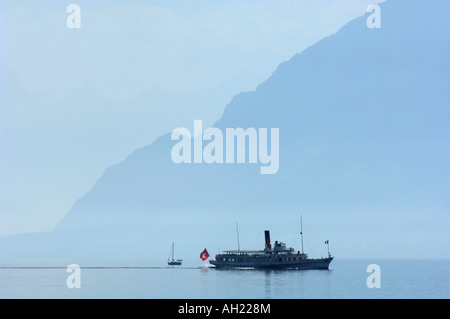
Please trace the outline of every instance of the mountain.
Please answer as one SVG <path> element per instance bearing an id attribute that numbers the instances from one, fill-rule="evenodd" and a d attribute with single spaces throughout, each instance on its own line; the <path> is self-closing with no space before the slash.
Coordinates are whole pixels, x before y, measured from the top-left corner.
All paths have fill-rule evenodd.
<path id="1" fill-rule="evenodd" d="M 227 105 L 222 116 L 213 126 L 225 133 L 227 128 L 279 128 L 279 171 L 271 175 L 260 174 L 260 163 L 228 164 L 185 163 L 175 164 L 171 158 L 171 151 L 176 142 L 171 140 L 171 133 L 163 135 L 151 145 L 135 151 L 122 162 L 107 169 L 92 189 L 75 203 L 64 219 L 49 233 L 11 236 L 0 240 L 0 253 L 6 257 L 28 256 L 41 257 L 164 257 L 172 241 L 181 242 L 178 249 L 192 256 L 206 246 L 225 249 L 235 246 L 235 221 L 246 230 L 244 237 L 250 249 L 262 247 L 262 230 L 272 228 L 277 236 L 295 238 L 298 230 L 298 218 L 301 212 L 309 229 L 311 243 L 332 236 L 337 243 L 335 252 L 341 256 L 418 257 L 416 249 L 422 250 L 420 257 L 450 256 L 446 245 L 448 217 L 450 168 L 449 164 L 450 66 L 450 28 L 447 16 L 450 6 L 446 1 L 389 1 L 381 5 L 381 29 L 371 29 L 366 26 L 367 15 L 351 21 L 340 30 L 279 65 L 272 75 L 253 92 L 240 93 Z"/>

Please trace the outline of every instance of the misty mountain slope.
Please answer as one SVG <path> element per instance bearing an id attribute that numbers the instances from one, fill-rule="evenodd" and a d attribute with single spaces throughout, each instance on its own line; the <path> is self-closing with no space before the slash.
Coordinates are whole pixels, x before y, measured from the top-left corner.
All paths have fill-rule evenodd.
<path id="1" fill-rule="evenodd" d="M 224 223 L 233 223 L 238 219 L 254 222 L 259 225 L 270 225 L 270 220 L 289 219 L 305 207 L 309 208 L 313 223 L 342 208 L 360 213 L 341 217 L 358 220 L 364 225 L 365 210 L 386 219 L 394 207 L 403 213 L 414 207 L 426 211 L 435 220 L 448 208 L 449 153 L 448 142 L 450 135 L 448 121 L 450 117 L 449 56 L 450 24 L 446 16 L 450 5 L 446 2 L 412 1 L 389 1 L 381 5 L 382 29 L 369 29 L 366 25 L 367 15 L 350 22 L 337 33 L 322 40 L 279 66 L 270 77 L 253 92 L 244 92 L 235 96 L 214 126 L 221 129 L 224 135 L 227 128 L 280 128 L 279 169 L 275 175 L 260 175 L 260 164 L 174 164 L 171 159 L 171 149 L 176 142 L 170 140 L 170 133 L 162 136 L 151 145 L 135 151 L 122 162 L 105 170 L 104 175 L 88 193 L 77 201 L 67 215 L 48 236 L 57 236 L 63 242 L 85 253 L 99 251 L 120 255 L 148 249 L 149 242 L 168 243 L 174 238 L 165 238 L 176 230 L 187 243 L 201 242 L 206 238 L 214 242 L 222 241 L 228 231 L 221 228 Z M 9 238 L 7 246 L 3 240 L 2 249 L 7 255 L 15 241 Z M 198 223 L 207 228 L 201 235 L 195 227 Z M 67 234 L 78 238 L 75 244 Z M 400 229 L 388 229 L 395 234 Z"/>

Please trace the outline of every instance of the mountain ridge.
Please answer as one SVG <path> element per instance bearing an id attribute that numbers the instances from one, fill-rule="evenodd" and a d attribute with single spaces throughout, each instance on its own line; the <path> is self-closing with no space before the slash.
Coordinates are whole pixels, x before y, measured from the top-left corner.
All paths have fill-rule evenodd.
<path id="1" fill-rule="evenodd" d="M 171 161 L 170 150 L 175 143 L 168 132 L 149 145 L 133 152 L 123 161 L 108 168 L 89 192 L 77 200 L 70 211 L 47 237 L 59 235 L 60 245 L 52 245 L 50 256 L 70 246 L 72 254 L 137 256 L 148 248 L 151 242 L 172 242 L 166 236 L 176 237 L 190 247 L 208 241 L 217 245 L 229 236 L 229 229 L 238 219 L 247 227 L 261 228 L 274 226 L 279 232 L 297 218 L 300 211 L 308 211 L 311 224 L 317 226 L 327 219 L 324 229 L 342 241 L 336 248 L 345 254 L 354 255 L 366 251 L 366 247 L 347 248 L 355 241 L 346 232 L 358 232 L 357 228 L 367 227 L 366 243 L 379 255 L 383 255 L 383 247 L 369 235 L 389 244 L 402 234 L 406 235 L 411 245 L 416 243 L 409 228 L 393 228 L 386 239 L 380 239 L 376 227 L 392 219 L 404 221 L 417 218 L 426 211 L 431 217 L 426 223 L 427 244 L 441 237 L 444 233 L 435 222 L 447 218 L 444 213 L 449 204 L 445 200 L 448 152 L 445 148 L 448 132 L 445 121 L 449 112 L 448 49 L 439 37 L 429 35 L 431 31 L 449 39 L 447 28 L 435 29 L 444 13 L 445 2 L 428 7 L 425 1 L 408 2 L 392 1 L 381 4 L 382 29 L 370 29 L 365 26 L 367 15 L 351 21 L 338 31 L 284 62 L 255 91 L 236 94 L 213 126 L 223 130 L 228 127 L 280 128 L 280 168 L 276 174 L 269 176 L 259 174 L 259 164 L 176 164 Z M 337 231 L 332 224 L 342 217 L 349 225 Z M 12 248 L 7 246 L 6 241 L 0 241 L 1 251 L 11 253 Z M 411 247 L 407 245 L 404 253 L 412 254 Z M 430 250 L 436 255 L 440 245 Z M 291 226 L 289 233 L 297 231 Z"/>

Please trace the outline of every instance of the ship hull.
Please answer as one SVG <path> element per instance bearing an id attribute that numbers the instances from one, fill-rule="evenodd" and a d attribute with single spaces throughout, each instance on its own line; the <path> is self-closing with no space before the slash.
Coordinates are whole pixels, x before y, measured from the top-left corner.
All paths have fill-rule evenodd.
<path id="1" fill-rule="evenodd" d="M 243 259 L 236 261 L 217 261 L 218 257 L 216 260 L 210 260 L 211 264 L 220 269 L 243 269 L 247 268 L 256 269 L 289 269 L 310 270 L 315 269 L 328 270 L 333 257 L 328 258 L 312 259 L 307 259 L 292 261 L 266 261 L 258 260 L 258 258 L 251 258 L 254 260 L 247 260 Z"/>
<path id="2" fill-rule="evenodd" d="M 168 265 L 177 266 L 182 265 L 182 262 L 178 261 L 170 261 L 169 260 Z"/>

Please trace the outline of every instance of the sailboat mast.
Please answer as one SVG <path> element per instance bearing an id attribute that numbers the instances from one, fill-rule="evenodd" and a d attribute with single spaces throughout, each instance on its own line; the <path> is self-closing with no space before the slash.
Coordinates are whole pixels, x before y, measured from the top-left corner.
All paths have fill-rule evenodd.
<path id="1" fill-rule="evenodd" d="M 304 253 L 303 244 L 303 237 L 302 222 L 302 215 L 300 215 L 300 221 L 301 231 L 300 229 L 301 240 L 302 254 Z"/>
<path id="2" fill-rule="evenodd" d="M 172 262 L 174 259 L 174 241 L 172 244 Z"/>

